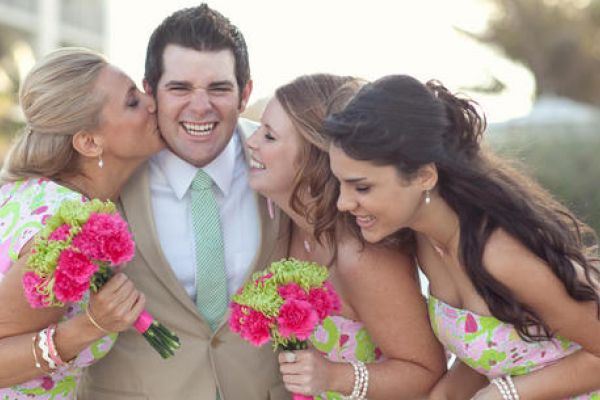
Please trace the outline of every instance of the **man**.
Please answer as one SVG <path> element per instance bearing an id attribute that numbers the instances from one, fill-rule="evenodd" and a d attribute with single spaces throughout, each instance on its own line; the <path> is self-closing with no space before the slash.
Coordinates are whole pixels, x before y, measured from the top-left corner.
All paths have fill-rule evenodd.
<path id="1" fill-rule="evenodd" d="M 115 346 L 102 361 L 86 370 L 80 395 L 84 399 L 160 399 L 261 400 L 290 398 L 282 384 L 276 359 L 270 347 L 254 348 L 229 330 L 227 323 L 227 302 L 253 271 L 267 266 L 271 261 L 285 256 L 287 233 L 278 231 L 280 217 L 268 212 L 265 201 L 251 191 L 247 182 L 248 167 L 243 149 L 243 137 L 255 130 L 255 125 L 238 117 L 247 103 L 252 90 L 246 46 L 242 34 L 222 15 L 203 4 L 198 7 L 181 10 L 168 17 L 154 32 L 148 44 L 144 88 L 156 98 L 159 127 L 168 146 L 135 175 L 121 195 L 121 204 L 137 244 L 137 255 L 126 272 L 147 298 L 147 308 L 154 317 L 175 332 L 181 338 L 181 349 L 170 359 L 163 361 L 137 332 L 129 331 L 120 336 Z"/>

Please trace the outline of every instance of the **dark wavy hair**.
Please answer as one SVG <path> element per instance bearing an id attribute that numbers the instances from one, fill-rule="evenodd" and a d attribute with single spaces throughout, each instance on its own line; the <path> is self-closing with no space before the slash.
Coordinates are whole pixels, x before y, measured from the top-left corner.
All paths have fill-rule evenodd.
<path id="1" fill-rule="evenodd" d="M 486 125 L 485 118 L 479 114 L 477 104 L 465 97 L 452 94 L 439 81 L 430 81 L 425 85 L 409 76 L 399 75 L 385 77 L 363 87 L 342 112 L 328 116 L 325 125 L 325 132 L 337 146 L 354 159 L 368 161 L 378 165 L 394 165 L 402 177 L 410 180 L 421 166 L 434 162 L 438 172 L 437 192 L 458 215 L 460 226 L 459 254 L 469 276 L 477 291 L 483 298 L 494 316 L 515 326 L 521 337 L 526 340 L 543 340 L 551 338 L 553 334 L 545 323 L 532 308 L 516 300 L 509 288 L 498 281 L 484 267 L 482 258 L 485 245 L 493 232 L 501 228 L 520 241 L 531 251 L 549 265 L 552 271 L 562 282 L 569 295 L 576 301 L 595 301 L 600 314 L 600 300 L 593 280 L 600 276 L 597 264 L 597 239 L 593 231 L 579 220 L 531 179 L 480 145 Z M 574 264 L 580 264 L 585 272 L 585 281 L 578 279 Z"/>
<path id="2" fill-rule="evenodd" d="M 322 133 L 324 120 L 330 110 L 339 111 L 359 89 L 364 81 L 348 76 L 340 76 L 329 74 L 313 74 L 299 77 L 275 90 L 275 97 L 281 105 L 302 138 L 302 146 L 299 158 L 299 165 L 295 175 L 290 203 L 290 207 L 314 226 L 313 234 L 318 242 L 335 249 L 336 231 L 341 214 L 329 205 L 337 199 L 339 192 L 339 185 L 329 168 L 328 139 Z"/>
<path id="3" fill-rule="evenodd" d="M 164 71 L 163 58 L 164 51 L 168 44 L 172 44 L 200 51 L 217 51 L 227 49 L 231 50 L 234 56 L 236 81 L 241 92 L 250 78 L 249 56 L 245 40 L 239 29 L 220 13 L 210 8 L 207 4 L 204 3 L 198 6 L 179 10 L 168 17 L 155 29 L 151 36 L 147 47 L 145 67 L 145 77 L 155 95 L 158 83 Z"/>

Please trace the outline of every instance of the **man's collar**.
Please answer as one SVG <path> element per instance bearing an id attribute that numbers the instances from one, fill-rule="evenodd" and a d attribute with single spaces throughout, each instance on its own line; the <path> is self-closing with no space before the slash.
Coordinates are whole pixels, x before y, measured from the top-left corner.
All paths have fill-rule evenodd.
<path id="1" fill-rule="evenodd" d="M 154 160 L 163 172 L 176 197 L 181 200 L 189 188 L 198 170 L 197 167 L 180 158 L 169 149 L 165 149 L 154 156 Z M 237 127 L 231 139 L 223 151 L 211 162 L 207 165 L 202 168 L 213 180 L 224 196 L 228 195 L 234 175 L 236 156 L 239 145 Z"/>

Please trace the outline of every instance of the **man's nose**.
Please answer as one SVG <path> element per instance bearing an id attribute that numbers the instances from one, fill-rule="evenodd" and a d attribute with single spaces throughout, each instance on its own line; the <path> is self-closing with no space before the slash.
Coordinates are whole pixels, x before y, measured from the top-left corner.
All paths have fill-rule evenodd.
<path id="1" fill-rule="evenodd" d="M 210 97 L 206 90 L 202 89 L 195 89 L 191 94 L 190 102 L 190 106 L 195 110 L 200 111 L 204 111 L 212 107 Z"/>

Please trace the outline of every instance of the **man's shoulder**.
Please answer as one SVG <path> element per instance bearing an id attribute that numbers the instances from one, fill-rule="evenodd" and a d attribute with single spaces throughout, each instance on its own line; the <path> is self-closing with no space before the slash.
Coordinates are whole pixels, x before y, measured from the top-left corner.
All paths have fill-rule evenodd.
<path id="1" fill-rule="evenodd" d="M 257 122 L 250 120 L 246 118 L 240 117 L 238 120 L 237 128 L 243 138 L 248 138 L 257 129 L 259 125 Z"/>

